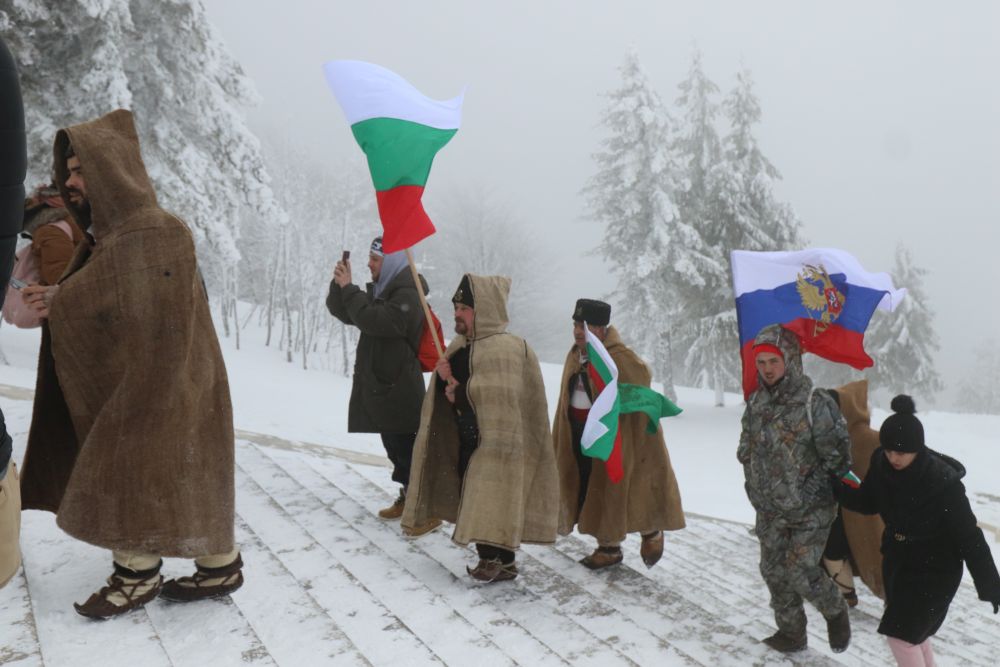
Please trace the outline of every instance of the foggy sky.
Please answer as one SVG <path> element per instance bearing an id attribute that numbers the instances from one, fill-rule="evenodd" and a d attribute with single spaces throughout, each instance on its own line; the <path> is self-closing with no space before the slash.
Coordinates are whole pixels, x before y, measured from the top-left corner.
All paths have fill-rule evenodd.
<path id="1" fill-rule="evenodd" d="M 321 63 L 336 58 L 368 60 L 396 71 L 432 98 L 448 99 L 468 86 L 461 131 L 437 156 L 424 200 L 433 218 L 435 189 L 482 186 L 512 206 L 519 219 L 541 231 L 568 270 L 552 280 L 552 289 L 565 296 L 567 322 L 573 299 L 610 293 L 615 282 L 598 258 L 584 254 L 598 244 L 603 230 L 588 218 L 580 190 L 595 170 L 591 157 L 607 133 L 599 124 L 606 93 L 619 86 L 619 68 L 627 47 L 636 46 L 647 75 L 671 109 L 696 45 L 703 53 L 705 72 L 726 94 L 741 66 L 751 69 L 764 116 L 756 134 L 765 153 L 785 177 L 776 194 L 795 208 L 811 246 L 835 246 L 855 254 L 870 271 L 890 271 L 897 242 L 908 245 L 917 264 L 931 271 L 925 281 L 943 347 L 936 364 L 946 383 L 945 403 L 973 362 L 970 348 L 990 337 L 1000 343 L 1000 301 L 995 297 L 1000 271 L 994 258 L 1000 244 L 1000 75 L 999 4 L 915 2 L 566 2 L 318 2 L 306 0 L 204 0 L 210 20 L 262 95 L 260 105 L 249 114 L 258 134 L 280 134 L 334 162 L 359 154 L 342 113 L 323 82 Z"/>

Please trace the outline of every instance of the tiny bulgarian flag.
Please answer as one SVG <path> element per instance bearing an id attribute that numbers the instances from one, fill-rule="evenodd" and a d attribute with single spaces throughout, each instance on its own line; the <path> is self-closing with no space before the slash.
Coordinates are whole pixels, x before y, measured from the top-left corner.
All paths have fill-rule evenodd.
<path id="1" fill-rule="evenodd" d="M 618 369 L 603 343 L 585 326 L 588 360 L 588 373 L 595 397 L 586 421 L 581 439 L 581 448 L 584 455 L 605 461 L 607 475 L 613 484 L 623 479 L 622 448 L 619 420 L 621 415 L 642 412 L 648 416 L 647 433 L 656 434 L 661 418 L 678 415 L 683 411 L 665 397 L 648 387 L 618 382 L 619 373 Z"/>
<path id="2" fill-rule="evenodd" d="M 860 488 L 862 481 L 853 471 L 849 470 L 841 476 L 841 482 L 854 489 Z"/>
<path id="3" fill-rule="evenodd" d="M 376 193 L 379 213 L 383 228 L 383 250 L 388 253 L 408 248 L 434 233 L 435 229 L 422 205 L 421 199 L 435 155 L 459 129 L 464 93 L 450 100 L 439 101 L 428 98 L 403 78 L 388 69 L 363 61 L 335 60 L 323 65 L 327 82 L 346 116 L 356 140 L 366 155 Z"/>

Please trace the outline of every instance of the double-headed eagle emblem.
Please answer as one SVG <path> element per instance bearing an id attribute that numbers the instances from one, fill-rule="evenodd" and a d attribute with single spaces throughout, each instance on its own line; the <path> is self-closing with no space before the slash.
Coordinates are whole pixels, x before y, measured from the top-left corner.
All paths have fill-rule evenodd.
<path id="1" fill-rule="evenodd" d="M 827 329 L 840 315 L 846 302 L 846 296 L 836 288 L 829 275 L 823 266 L 805 265 L 797 277 L 797 289 L 802 303 L 809 313 L 814 322 L 813 336 L 818 335 Z M 818 318 L 813 314 L 819 312 Z"/>

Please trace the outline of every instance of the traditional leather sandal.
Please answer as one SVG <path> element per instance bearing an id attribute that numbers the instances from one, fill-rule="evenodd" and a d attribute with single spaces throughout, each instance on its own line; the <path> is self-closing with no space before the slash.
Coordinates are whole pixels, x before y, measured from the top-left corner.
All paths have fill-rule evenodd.
<path id="1" fill-rule="evenodd" d="M 161 597 L 174 602 L 187 602 L 220 597 L 230 594 L 240 588 L 244 582 L 242 571 L 243 562 L 239 553 L 234 561 L 227 565 L 215 568 L 204 567 L 196 564 L 196 571 L 194 575 L 170 580 L 162 586 Z"/>
<path id="2" fill-rule="evenodd" d="M 115 563 L 115 571 L 107 581 L 108 585 L 89 597 L 83 604 L 74 603 L 75 610 L 81 615 L 95 619 L 103 620 L 117 616 L 141 607 L 155 598 L 162 591 L 162 578 L 159 573 L 162 563 L 162 559 L 156 567 L 142 571 L 135 571 Z"/>

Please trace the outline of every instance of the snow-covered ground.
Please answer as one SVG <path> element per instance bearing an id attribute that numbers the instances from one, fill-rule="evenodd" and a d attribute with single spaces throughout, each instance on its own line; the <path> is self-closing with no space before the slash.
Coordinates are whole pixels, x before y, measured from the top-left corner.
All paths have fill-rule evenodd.
<path id="1" fill-rule="evenodd" d="M 734 454 L 742 408 L 739 395 L 727 395 L 727 408 L 714 408 L 712 391 L 679 388 L 678 402 L 686 412 L 663 422 L 689 520 L 689 529 L 668 536 L 664 561 L 648 572 L 638 559 L 636 542 L 627 544 L 625 568 L 593 574 L 573 562 L 593 547 L 578 535 L 560 541 L 556 548 L 526 548 L 521 558 L 522 576 L 510 585 L 482 587 L 463 575 L 473 553 L 454 546 L 443 532 L 412 542 L 401 539 L 396 525 L 379 521 L 374 515 L 394 494 L 377 435 L 345 433 L 350 379 L 325 371 L 305 371 L 262 343 L 260 331 L 244 330 L 240 352 L 224 339 L 240 440 L 237 451 L 238 535 L 247 565 L 247 584 L 231 601 L 179 606 L 156 601 L 143 612 L 103 624 L 78 618 L 69 603 L 83 600 L 108 573 L 108 554 L 62 535 L 48 513 L 25 512 L 23 534 L 24 572 L 0 593 L 0 664 L 35 665 L 124 664 L 468 664 L 789 664 L 754 641 L 768 633 L 771 621 L 764 587 L 756 571 L 755 543 L 744 525 L 753 519 Z M 968 468 L 967 487 L 996 554 L 1000 523 L 1000 417 L 921 412 L 930 445 L 963 461 Z M 993 664 L 992 650 L 1000 645 L 1000 624 L 966 581 L 938 641 L 941 664 Z M 11 365 L 0 367 L 0 399 L 20 459 L 30 418 L 30 393 L 34 380 L 38 334 L 0 327 L 0 345 Z M 876 632 L 879 601 L 863 590 L 861 606 L 852 613 L 856 638 L 847 654 L 829 654 L 820 617 L 811 611 L 810 650 L 793 661 L 797 664 L 888 664 L 889 654 Z M 561 368 L 543 364 L 550 408 L 554 407 Z M 169 560 L 166 575 L 186 573 L 187 563 Z M 873 421 L 876 426 L 887 413 L 876 409 Z"/>

